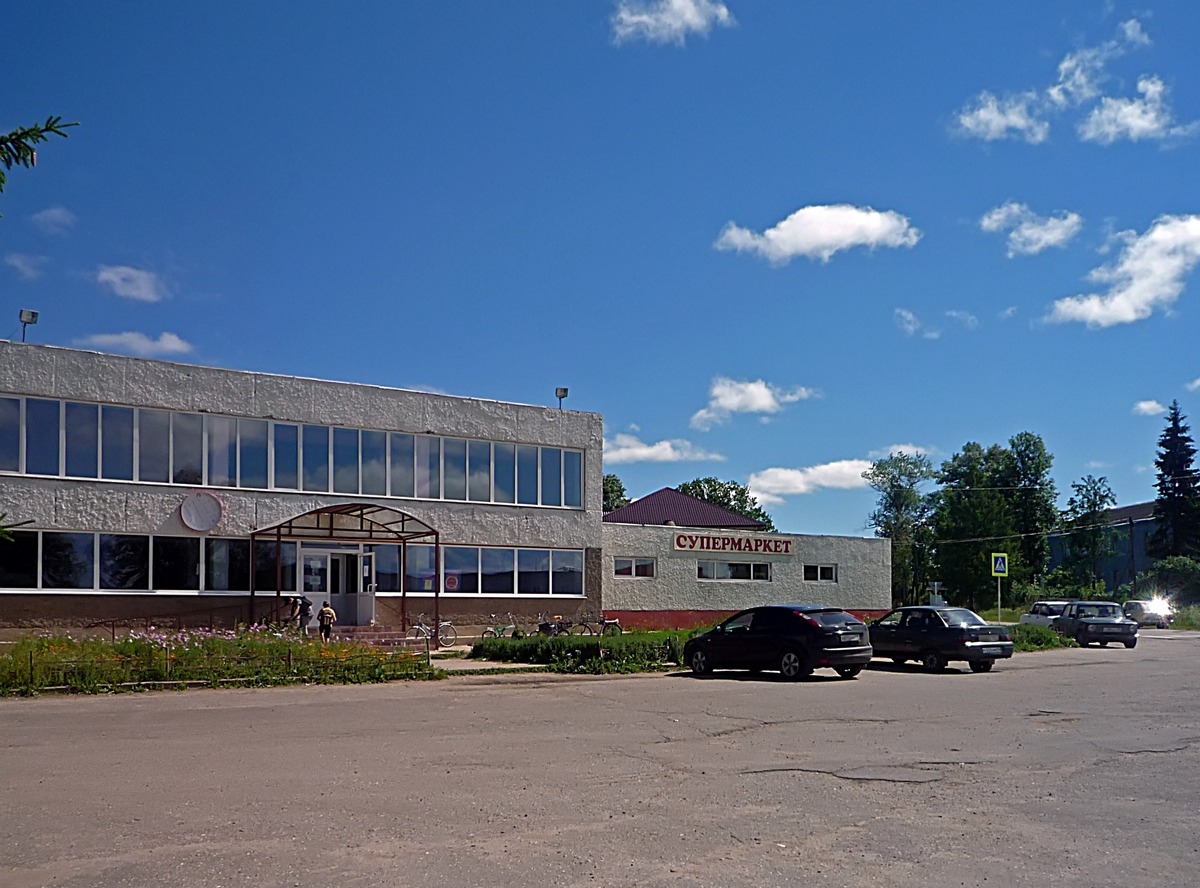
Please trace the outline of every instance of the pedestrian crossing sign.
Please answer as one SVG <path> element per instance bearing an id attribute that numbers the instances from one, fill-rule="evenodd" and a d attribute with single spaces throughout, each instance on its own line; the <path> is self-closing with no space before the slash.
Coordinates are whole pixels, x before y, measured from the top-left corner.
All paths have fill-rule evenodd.
<path id="1" fill-rule="evenodd" d="M 991 553 L 992 565 L 992 576 L 999 577 L 1008 577 L 1008 558 L 1007 553 Z"/>

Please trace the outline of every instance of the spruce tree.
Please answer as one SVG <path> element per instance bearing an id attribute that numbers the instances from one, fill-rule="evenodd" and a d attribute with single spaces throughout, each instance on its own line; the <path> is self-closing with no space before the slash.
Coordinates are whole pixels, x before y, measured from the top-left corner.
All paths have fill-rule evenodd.
<path id="1" fill-rule="evenodd" d="M 1156 497 L 1154 513 L 1157 525 L 1148 542 L 1148 553 L 1155 558 L 1164 558 L 1173 556 L 1200 557 L 1200 482 L 1194 464 L 1196 448 L 1177 401 L 1173 401 L 1168 414 L 1168 423 L 1158 441 Z"/>

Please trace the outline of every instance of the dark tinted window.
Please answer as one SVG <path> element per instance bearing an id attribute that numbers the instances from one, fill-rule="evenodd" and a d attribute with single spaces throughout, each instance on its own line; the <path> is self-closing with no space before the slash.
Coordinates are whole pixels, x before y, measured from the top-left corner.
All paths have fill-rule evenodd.
<path id="1" fill-rule="evenodd" d="M 386 436 L 385 432 L 363 431 L 361 437 L 361 461 L 362 469 L 361 492 L 369 495 L 386 495 Z"/>
<path id="2" fill-rule="evenodd" d="M 60 405 L 58 401 L 43 400 L 30 398 L 26 402 L 26 472 L 32 474 L 55 475 L 59 474 L 59 445 Z"/>
<path id="3" fill-rule="evenodd" d="M 94 587 L 94 536 L 87 533 L 72 533 L 44 532 L 43 537 L 43 587 L 58 589 L 90 589 Z"/>
<path id="4" fill-rule="evenodd" d="M 11 542 L 0 542 L 0 588 L 36 588 L 37 582 L 38 550 L 38 536 L 37 532 L 21 531 L 11 531 Z"/>
<path id="5" fill-rule="evenodd" d="M 15 398 L 0 398 L 0 470 L 15 472 L 19 470 L 20 421 L 20 401 Z"/>
<path id="6" fill-rule="evenodd" d="M 200 539 L 196 538 L 164 537 L 155 536 L 153 542 L 153 581 L 156 589 L 184 590 L 199 590 Z"/>
<path id="7" fill-rule="evenodd" d="M 443 550 L 445 580 L 444 589 L 449 592 L 475 593 L 479 591 L 478 582 L 478 565 L 479 549 L 472 547 L 448 547 Z"/>
<path id="8" fill-rule="evenodd" d="M 390 438 L 391 458 L 391 496 L 412 497 L 414 493 L 414 440 L 412 435 L 398 434 L 392 434 Z"/>
<path id="9" fill-rule="evenodd" d="M 277 551 L 279 574 L 279 591 L 296 591 L 296 577 L 297 551 L 296 544 L 292 542 L 283 542 L 278 545 L 273 541 L 257 541 L 253 546 L 254 578 L 255 590 L 267 592 L 276 590 L 277 576 Z"/>
<path id="10" fill-rule="evenodd" d="M 268 450 L 267 445 L 268 425 L 265 421 L 238 419 L 238 429 L 240 456 L 240 486 L 250 488 L 268 488 Z M 295 448 L 294 443 L 291 448 L 294 456 Z"/>
<path id="11" fill-rule="evenodd" d="M 482 560 L 482 592 L 489 594 L 512 594 L 515 590 L 514 570 L 515 554 L 513 549 L 497 549 L 485 548 L 481 550 Z"/>
<path id="12" fill-rule="evenodd" d="M 101 411 L 102 441 L 102 459 L 101 474 L 105 479 L 133 480 L 133 429 L 134 413 L 133 408 L 109 406 L 104 406 Z"/>
<path id="13" fill-rule="evenodd" d="M 548 594 L 550 591 L 549 550 L 518 550 L 518 592 L 522 594 Z"/>
<path id="14" fill-rule="evenodd" d="M 274 460 L 274 484 L 275 488 L 294 489 L 299 488 L 299 465 L 298 461 L 299 435 L 297 426 L 276 424 L 273 428 L 274 442 L 273 456 Z"/>
<path id="15" fill-rule="evenodd" d="M 115 590 L 149 590 L 149 536 L 100 534 L 100 588 Z"/>
<path id="16" fill-rule="evenodd" d="M 202 417 L 196 414 L 177 413 L 172 415 L 172 481 L 181 484 L 202 484 L 203 473 Z"/>
<path id="17" fill-rule="evenodd" d="M 249 540 L 208 539 L 205 543 L 205 589 L 213 591 L 247 591 L 249 587 Z"/>
<path id="18" fill-rule="evenodd" d="M 583 595 L 583 555 L 582 551 L 562 550 L 554 550 L 552 554 L 552 593 L 557 594 Z"/>
<path id="19" fill-rule="evenodd" d="M 67 475 L 77 477 L 96 478 L 98 473 L 99 432 L 99 408 L 94 404 L 66 403 L 65 408 L 65 427 L 66 437 L 65 458 Z"/>
<path id="20" fill-rule="evenodd" d="M 170 414 L 164 411 L 142 409 L 138 411 L 138 421 L 139 479 L 143 481 L 158 482 L 167 482 L 169 478 L 169 434 Z"/>

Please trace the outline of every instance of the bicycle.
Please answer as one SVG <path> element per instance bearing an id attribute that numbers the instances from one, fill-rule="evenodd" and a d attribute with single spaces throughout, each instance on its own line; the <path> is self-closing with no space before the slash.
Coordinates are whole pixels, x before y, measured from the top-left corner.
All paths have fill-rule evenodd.
<path id="1" fill-rule="evenodd" d="M 483 629 L 480 637 L 485 638 L 505 637 L 506 633 L 512 632 L 515 636 L 518 628 L 514 620 L 513 614 L 509 612 L 507 624 L 499 623 L 497 614 L 490 614 L 490 625 Z"/>
<path id="2" fill-rule="evenodd" d="M 605 636 L 615 636 L 623 634 L 623 629 L 618 619 L 596 618 L 585 615 L 579 621 L 571 630 L 572 634 L 579 635 L 590 635 L 597 634 Z"/>
<path id="3" fill-rule="evenodd" d="M 529 633 L 551 637 L 570 634 L 572 622 L 564 619 L 561 615 L 556 615 L 552 618 L 541 612 L 537 618 L 536 628 Z"/>
<path id="4" fill-rule="evenodd" d="M 450 620 L 440 620 L 437 627 L 436 637 L 439 645 L 443 647 L 453 646 L 457 641 L 457 631 Z M 425 614 L 418 614 L 417 622 L 409 628 L 405 637 L 410 640 L 430 639 L 434 637 L 433 627 L 425 623 Z"/>

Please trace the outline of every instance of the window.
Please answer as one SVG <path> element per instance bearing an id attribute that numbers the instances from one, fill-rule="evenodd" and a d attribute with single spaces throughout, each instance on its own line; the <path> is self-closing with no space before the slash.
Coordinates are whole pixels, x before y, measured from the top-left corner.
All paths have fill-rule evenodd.
<path id="1" fill-rule="evenodd" d="M 705 580 L 771 581 L 770 565 L 765 563 L 733 562 L 701 561 L 697 564 L 697 578 Z"/>
<path id="2" fill-rule="evenodd" d="M 227 592 L 232 591 L 248 591 L 250 575 L 249 540 L 218 539 L 210 538 L 205 541 L 205 589 L 209 591 Z"/>
<path id="3" fill-rule="evenodd" d="M 405 587 L 407 592 L 434 592 L 436 579 L 434 546 L 425 545 L 410 545 L 406 547 L 405 580 Z"/>
<path id="4" fill-rule="evenodd" d="M 333 432 L 333 463 L 334 467 L 333 488 L 335 493 L 357 494 L 359 490 L 359 432 L 353 429 L 335 428 Z"/>
<path id="5" fill-rule="evenodd" d="M 32 589 L 37 587 L 38 559 L 38 533 L 29 531 L 11 531 L 11 541 L 0 544 L 0 588 L 25 588 Z"/>
<path id="6" fill-rule="evenodd" d="M 84 533 L 43 532 L 43 556 L 42 560 L 43 588 L 52 589 L 94 589 L 95 539 L 93 534 Z"/>
<path id="7" fill-rule="evenodd" d="M 199 590 L 200 539 L 195 537 L 174 537 L 154 536 L 153 541 L 153 584 L 156 589 L 183 590 Z"/>
<path id="8" fill-rule="evenodd" d="M 410 435 L 392 433 L 390 437 L 391 487 L 391 495 L 397 497 L 414 497 L 414 437 Z"/>
<path id="9" fill-rule="evenodd" d="M 30 398 L 26 400 L 26 419 L 25 436 L 26 472 L 30 474 L 51 475 L 59 475 L 60 411 L 60 402 Z"/>
<path id="10" fill-rule="evenodd" d="M 516 454 L 515 445 L 496 443 L 494 447 L 494 480 L 493 501 L 501 503 L 511 503 L 515 502 Z"/>
<path id="11" fill-rule="evenodd" d="M 521 504 L 538 504 L 538 447 L 529 445 L 517 445 L 517 502 Z"/>
<path id="12" fill-rule="evenodd" d="M 541 448 L 541 504 L 547 505 L 561 506 L 562 498 L 562 480 L 561 465 L 562 451 L 556 448 Z"/>
<path id="13" fill-rule="evenodd" d="M 447 546 L 444 550 L 444 591 L 451 593 L 477 593 L 479 589 L 479 549 L 475 548 Z"/>
<path id="14" fill-rule="evenodd" d="M 299 435 L 298 426 L 292 425 L 275 424 L 273 428 L 274 444 L 273 452 L 274 488 L 294 490 L 299 488 Z"/>
<path id="15" fill-rule="evenodd" d="M 515 563 L 515 550 L 510 548 L 482 548 L 481 553 L 481 582 L 483 594 L 513 594 L 516 588 L 514 571 Z"/>
<path id="16" fill-rule="evenodd" d="M 549 570 L 549 550 L 518 550 L 518 594 L 546 594 L 550 593 Z"/>
<path id="17" fill-rule="evenodd" d="M 656 562 L 654 558 L 616 557 L 614 561 L 614 575 L 621 577 L 636 577 L 653 578 L 656 574 Z"/>
<path id="18" fill-rule="evenodd" d="M 7 471 L 16 472 L 20 470 L 19 458 L 20 454 L 20 400 L 16 398 L 0 398 L 0 471 Z"/>
<path id="19" fill-rule="evenodd" d="M 443 498 L 453 500 L 467 500 L 467 442 L 461 439 L 445 438 L 442 443 L 444 454 Z"/>
<path id="20" fill-rule="evenodd" d="M 576 550 L 553 550 L 551 554 L 552 570 L 552 593 L 562 595 L 583 595 L 583 552 Z"/>
<path id="21" fill-rule="evenodd" d="M 75 477 L 96 478 L 98 474 L 99 428 L 98 424 L 99 412 L 96 404 L 67 403 L 65 407 L 65 459 L 66 475 Z"/>
<path id="22" fill-rule="evenodd" d="M 149 536 L 131 535 L 100 534 L 99 542 L 100 558 L 100 588 L 112 590 L 149 590 L 149 582 L 150 540 Z"/>
<path id="23" fill-rule="evenodd" d="M 169 480 L 170 450 L 170 414 L 165 411 L 140 409 L 138 413 L 139 480 L 143 481 L 164 483 Z"/>
<path id="24" fill-rule="evenodd" d="M 214 486 L 229 487 L 234 486 L 237 474 L 237 429 L 236 420 L 226 417 L 212 416 L 208 418 L 207 453 L 208 484 Z"/>
<path id="25" fill-rule="evenodd" d="M 374 564 L 376 591 L 381 592 L 400 592 L 400 547 L 396 545 L 380 544 L 367 547 L 374 555 Z"/>
<path id="26" fill-rule="evenodd" d="M 806 582 L 828 582 L 832 583 L 837 582 L 837 566 L 829 564 L 820 565 L 816 564 L 805 564 L 803 577 Z"/>
<path id="27" fill-rule="evenodd" d="M 577 451 L 563 451 L 563 504 L 569 507 L 582 508 L 582 453 Z"/>
<path id="28" fill-rule="evenodd" d="M 467 500 L 487 502 L 491 500 L 492 493 L 491 486 L 491 468 L 492 464 L 491 449 L 491 444 L 485 441 L 470 441 L 468 445 L 468 491 Z"/>
<path id="29" fill-rule="evenodd" d="M 178 484 L 197 485 L 203 482 L 202 416 L 195 414 L 171 413 L 172 471 L 172 481 Z"/>
<path id="30" fill-rule="evenodd" d="M 101 477 L 106 479 L 131 481 L 134 477 L 134 409 L 125 407 L 105 406 L 101 410 Z"/>
<path id="31" fill-rule="evenodd" d="M 329 429 L 325 427 L 304 425 L 302 432 L 302 441 L 303 489 L 307 491 L 329 491 Z"/>
<path id="32" fill-rule="evenodd" d="M 239 456 L 239 476 L 238 483 L 239 487 L 264 489 L 268 488 L 268 422 L 261 420 L 238 419 L 237 423 Z M 296 450 L 293 443 L 292 449 L 293 455 Z"/>
<path id="33" fill-rule="evenodd" d="M 387 493 L 386 474 L 386 433 L 375 431 L 362 431 L 361 436 L 361 490 L 363 494 L 382 496 Z"/>
<path id="34" fill-rule="evenodd" d="M 416 463 L 415 478 L 415 497 L 435 499 L 441 498 L 441 439 L 429 436 L 416 436 L 414 443 Z"/>
<path id="35" fill-rule="evenodd" d="M 253 544 L 254 586 L 256 591 L 270 592 L 277 589 L 277 566 L 280 573 L 278 591 L 295 591 L 297 572 L 297 544 L 293 542 L 282 542 L 277 545 L 274 540 L 266 541 L 259 540 Z"/>

